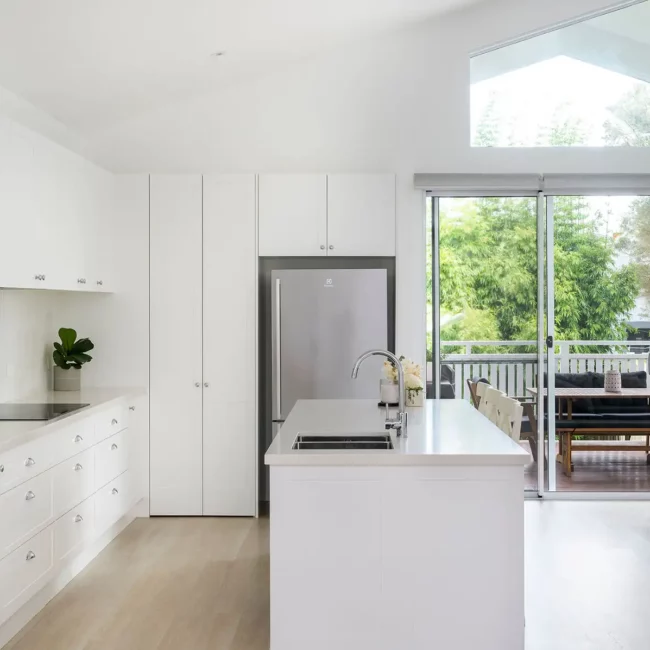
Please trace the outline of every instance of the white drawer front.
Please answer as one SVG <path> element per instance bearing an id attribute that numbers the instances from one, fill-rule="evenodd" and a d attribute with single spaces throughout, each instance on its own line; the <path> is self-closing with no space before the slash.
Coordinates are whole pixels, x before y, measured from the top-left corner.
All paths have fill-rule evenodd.
<path id="1" fill-rule="evenodd" d="M 48 528 L 37 535 L 0 561 L 0 620 L 14 611 L 35 592 L 42 587 L 42 580 L 49 574 L 53 567 L 52 530 Z"/>
<path id="2" fill-rule="evenodd" d="M 46 472 L 0 496 L 0 516 L 2 523 L 0 527 L 0 556 L 4 555 L 30 535 L 38 527 L 49 522 L 52 518 L 52 481 L 51 472 Z"/>
<path id="3" fill-rule="evenodd" d="M 125 471 L 128 465 L 128 429 L 116 434 L 97 444 L 95 448 L 95 464 L 96 480 L 95 485 L 97 489 L 102 487 Z"/>
<path id="4" fill-rule="evenodd" d="M 94 499 L 90 498 L 68 512 L 54 523 L 54 553 L 55 561 L 63 560 L 80 548 L 84 542 L 92 539 L 95 530 L 94 511 Z"/>
<path id="5" fill-rule="evenodd" d="M 11 450 L 4 454 L 0 454 L 0 493 L 5 492 L 43 472 L 52 465 L 52 443 L 46 435 L 44 438 Z"/>
<path id="6" fill-rule="evenodd" d="M 97 443 L 127 427 L 127 415 L 128 411 L 126 403 L 124 402 L 110 408 L 98 414 L 95 419 L 95 440 Z"/>
<path id="7" fill-rule="evenodd" d="M 95 485 L 95 457 L 93 449 L 89 449 L 64 461 L 51 470 L 53 477 L 53 507 L 54 516 L 57 517 L 66 512 L 92 495 Z"/>
<path id="8" fill-rule="evenodd" d="M 82 421 L 57 432 L 51 436 L 53 447 L 53 452 L 54 460 L 56 464 L 77 454 L 89 448 L 94 444 L 95 436 L 95 426 L 94 419 L 90 417 Z"/>
<path id="9" fill-rule="evenodd" d="M 95 517 L 96 531 L 99 536 L 104 532 L 127 512 L 131 504 L 130 489 L 130 480 L 128 470 L 96 493 L 95 498 Z"/>

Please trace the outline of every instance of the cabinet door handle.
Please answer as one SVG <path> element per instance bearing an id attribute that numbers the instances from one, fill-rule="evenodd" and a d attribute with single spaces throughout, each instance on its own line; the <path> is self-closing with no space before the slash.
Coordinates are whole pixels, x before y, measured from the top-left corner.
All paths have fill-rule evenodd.
<path id="1" fill-rule="evenodd" d="M 195 382 L 195 387 L 199 388 L 201 384 L 199 383 L 201 382 Z"/>
<path id="2" fill-rule="evenodd" d="M 30 490 L 30 491 L 27 492 L 25 496 L 25 500 L 29 501 L 34 499 L 36 495 L 35 494 L 34 492 Z"/>
<path id="3" fill-rule="evenodd" d="M 325 248 L 325 245 L 320 245 L 320 249 L 323 250 L 325 250 L 326 246 Z"/>
<path id="4" fill-rule="evenodd" d="M 30 550 L 27 554 L 26 556 L 26 560 L 29 561 L 33 560 L 36 556 L 34 552 Z"/>
<path id="5" fill-rule="evenodd" d="M 83 521 L 83 519 L 82 515 L 77 514 L 74 519 L 75 524 L 76 523 L 79 523 Z"/>
<path id="6" fill-rule="evenodd" d="M 74 439 L 74 442 L 77 443 L 83 442 L 83 437 L 80 435 L 76 435 Z"/>
<path id="7" fill-rule="evenodd" d="M 103 286 L 103 282 L 102 280 L 98 280 L 97 283 L 98 286 Z"/>
<path id="8" fill-rule="evenodd" d="M 0 465 L 0 474 L 3 473 L 4 473 L 5 469 L 4 465 Z"/>
<path id="9" fill-rule="evenodd" d="M 114 443 L 111 446 L 111 450 L 113 451 L 118 449 L 118 445 Z"/>
<path id="10" fill-rule="evenodd" d="M 117 488 L 113 488 L 111 492 L 111 494 L 116 495 L 120 492 L 119 491 Z"/>
<path id="11" fill-rule="evenodd" d="M 30 457 L 26 459 L 24 464 L 25 464 L 26 467 L 30 467 L 34 465 L 35 465 L 35 460 L 32 458 Z"/>
<path id="12" fill-rule="evenodd" d="M 210 385 L 209 382 L 205 382 L 204 385 L 205 388 L 209 388 Z"/>
<path id="13" fill-rule="evenodd" d="M 334 249 L 334 246 L 333 245 L 329 245 L 329 249 L 332 250 Z"/>
<path id="14" fill-rule="evenodd" d="M 118 424 L 118 420 L 116 419 L 112 419 L 111 425 L 112 423 L 112 425 L 116 425 Z"/>
<path id="15" fill-rule="evenodd" d="M 76 463 L 78 464 L 75 464 L 74 469 L 75 471 L 79 471 L 83 470 L 83 466 L 80 463 Z"/>
<path id="16" fill-rule="evenodd" d="M 129 410 L 131 411 L 135 411 L 135 406 L 129 406 Z"/>

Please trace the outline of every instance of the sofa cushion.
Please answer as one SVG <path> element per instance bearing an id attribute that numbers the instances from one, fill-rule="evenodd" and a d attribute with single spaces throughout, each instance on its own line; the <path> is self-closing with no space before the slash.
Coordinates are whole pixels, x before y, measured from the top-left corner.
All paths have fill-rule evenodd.
<path id="1" fill-rule="evenodd" d="M 555 388 L 594 388 L 593 381 L 593 373 L 555 373 Z M 590 399 L 573 400 L 573 413 L 591 413 L 595 412 L 594 405 L 594 400 Z M 544 373 L 544 387 L 547 387 L 547 373 Z"/>

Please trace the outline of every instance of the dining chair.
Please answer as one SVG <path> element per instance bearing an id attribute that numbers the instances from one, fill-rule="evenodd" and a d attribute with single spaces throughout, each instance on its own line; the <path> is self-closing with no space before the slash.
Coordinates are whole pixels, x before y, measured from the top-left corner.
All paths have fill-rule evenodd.
<path id="1" fill-rule="evenodd" d="M 523 406 L 519 401 L 502 394 L 497 400 L 496 404 L 497 418 L 496 425 L 516 442 L 520 442 L 521 428 L 523 417 Z"/>
<path id="2" fill-rule="evenodd" d="M 480 398 L 483 393 L 485 389 L 489 384 L 486 379 L 481 378 L 475 379 L 466 378 L 471 403 L 474 407 L 478 409 L 480 402 Z"/>
<path id="3" fill-rule="evenodd" d="M 500 399 L 505 394 L 500 391 L 488 385 L 487 385 L 482 396 L 481 396 L 478 411 L 495 424 L 497 424 L 498 418 L 498 406 Z"/>

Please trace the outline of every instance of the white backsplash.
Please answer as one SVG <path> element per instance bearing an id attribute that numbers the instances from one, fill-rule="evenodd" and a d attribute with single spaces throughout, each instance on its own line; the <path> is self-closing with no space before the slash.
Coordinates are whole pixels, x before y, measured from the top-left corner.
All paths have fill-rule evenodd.
<path id="1" fill-rule="evenodd" d="M 59 325 L 55 323 L 54 310 L 57 294 L 53 292 L 9 290 L 0 290 L 0 402 L 13 400 L 47 388 L 51 385 L 51 365 L 50 361 L 53 341 L 57 339 L 57 332 Z"/>

